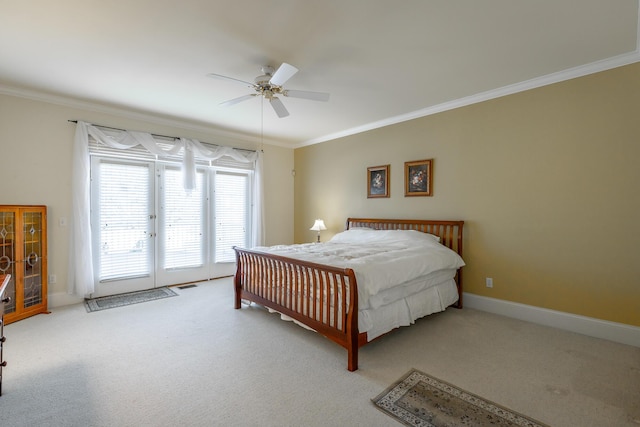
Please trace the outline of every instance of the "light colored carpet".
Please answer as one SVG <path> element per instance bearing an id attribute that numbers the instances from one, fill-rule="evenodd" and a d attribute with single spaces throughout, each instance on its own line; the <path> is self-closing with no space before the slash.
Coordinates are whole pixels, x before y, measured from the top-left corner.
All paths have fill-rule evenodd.
<path id="1" fill-rule="evenodd" d="M 370 400 L 413 367 L 555 427 L 640 426 L 640 349 L 468 309 L 450 310 L 418 321 L 361 349 L 359 370 L 350 374 L 346 369 L 346 351 L 330 341 L 256 307 L 234 310 L 231 278 L 201 284 L 189 289 L 172 288 L 181 296 L 87 314 L 83 304 L 55 309 L 48 315 L 39 315 L 6 326 L 3 395 L 0 399 L 0 426 L 394 426 L 399 424 L 376 408 Z"/>

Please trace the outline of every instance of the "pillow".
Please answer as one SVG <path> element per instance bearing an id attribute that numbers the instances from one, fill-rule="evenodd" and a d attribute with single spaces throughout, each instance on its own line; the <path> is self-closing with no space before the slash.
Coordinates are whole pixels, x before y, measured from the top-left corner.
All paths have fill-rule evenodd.
<path id="1" fill-rule="evenodd" d="M 439 236 L 428 233 L 421 232 L 416 230 L 388 230 L 389 232 L 390 238 L 400 239 L 405 241 L 418 240 L 427 240 L 425 239 L 434 240 L 440 243 L 440 238 Z"/>
<path id="2" fill-rule="evenodd" d="M 366 240 L 370 236 L 374 236 L 370 233 L 375 233 L 375 230 L 368 228 L 363 228 L 358 227 L 352 228 L 336 234 L 328 241 L 336 243 L 359 243 L 362 239 Z"/>
<path id="3" fill-rule="evenodd" d="M 387 242 L 410 241 L 419 241 L 430 240 L 440 242 L 440 237 L 432 234 L 420 232 L 415 230 L 377 230 L 365 227 L 354 227 L 333 236 L 329 241 L 336 243 L 364 243 Z"/>
<path id="4" fill-rule="evenodd" d="M 422 233 L 438 242 L 441 242 L 441 237 L 433 234 L 427 233 Z"/>
<path id="5" fill-rule="evenodd" d="M 421 236 L 416 239 L 421 239 L 426 236 L 438 242 L 441 242 L 441 237 L 433 234 L 420 232 L 416 230 L 379 230 L 371 228 L 365 227 L 352 227 L 348 230 L 358 230 L 381 231 L 385 231 L 392 232 L 391 235 L 392 237 L 394 232 L 398 232 L 397 234 L 405 237 L 412 236 L 410 237 Z M 419 233 L 417 235 L 414 233 Z"/>

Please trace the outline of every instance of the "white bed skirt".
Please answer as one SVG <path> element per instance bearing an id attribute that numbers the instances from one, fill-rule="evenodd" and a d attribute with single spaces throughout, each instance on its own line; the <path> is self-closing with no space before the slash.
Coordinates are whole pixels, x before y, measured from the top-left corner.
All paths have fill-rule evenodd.
<path id="1" fill-rule="evenodd" d="M 395 301 L 375 309 L 360 310 L 358 320 L 359 332 L 367 332 L 367 339 L 370 341 L 398 327 L 411 325 L 418 319 L 430 314 L 443 311 L 458 300 L 458 293 L 456 283 L 452 278 L 447 281 L 430 287 L 404 298 Z"/>
<path id="2" fill-rule="evenodd" d="M 455 280 L 449 278 L 443 282 L 435 284 L 431 283 L 429 287 L 375 308 L 368 308 L 359 310 L 358 321 L 358 328 L 360 333 L 366 332 L 368 342 L 398 327 L 411 325 L 418 319 L 430 314 L 443 311 L 458 300 L 458 293 Z M 294 319 L 275 310 L 267 308 L 272 313 L 278 313 L 283 320 L 291 321 L 307 329 L 314 330 Z"/>

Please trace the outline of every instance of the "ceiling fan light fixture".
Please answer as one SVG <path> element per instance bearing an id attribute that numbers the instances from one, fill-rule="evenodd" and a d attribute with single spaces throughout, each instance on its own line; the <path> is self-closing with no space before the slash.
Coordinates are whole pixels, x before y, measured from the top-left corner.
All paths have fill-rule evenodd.
<path id="1" fill-rule="evenodd" d="M 326 102 L 329 98 L 329 94 L 325 93 L 295 90 L 285 90 L 282 85 L 298 72 L 298 68 L 286 63 L 282 63 L 275 72 L 273 67 L 266 65 L 261 68 L 263 74 L 255 78 L 253 84 L 242 80 L 212 73 L 208 74 L 208 76 L 240 84 L 246 85 L 254 89 L 255 93 L 236 98 L 220 103 L 221 106 L 231 106 L 255 96 L 262 96 L 263 99 L 267 99 L 276 113 L 280 118 L 287 117 L 289 113 L 280 99 L 275 96 L 276 95 Z"/>
<path id="2" fill-rule="evenodd" d="M 257 76 L 254 80 L 255 85 L 258 86 L 265 86 L 269 85 L 269 82 L 271 78 L 271 75 L 264 74 L 266 75 Z"/>

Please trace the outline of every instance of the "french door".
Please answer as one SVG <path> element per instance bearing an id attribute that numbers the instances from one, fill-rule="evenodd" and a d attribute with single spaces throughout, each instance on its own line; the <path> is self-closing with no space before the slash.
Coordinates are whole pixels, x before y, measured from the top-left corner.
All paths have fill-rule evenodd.
<path id="1" fill-rule="evenodd" d="M 197 169 L 195 190 L 184 191 L 180 166 L 158 162 L 115 159 L 95 156 L 92 160 L 91 171 L 92 232 L 94 255 L 95 289 L 93 297 L 122 293 L 231 275 L 235 270 L 235 256 L 231 246 L 247 246 L 249 236 L 250 172 L 201 167 Z"/>

